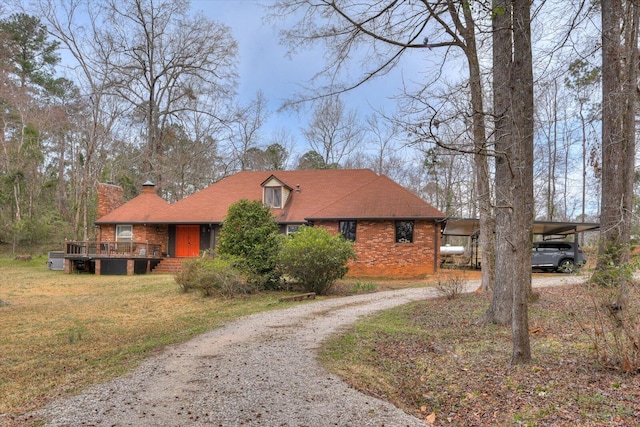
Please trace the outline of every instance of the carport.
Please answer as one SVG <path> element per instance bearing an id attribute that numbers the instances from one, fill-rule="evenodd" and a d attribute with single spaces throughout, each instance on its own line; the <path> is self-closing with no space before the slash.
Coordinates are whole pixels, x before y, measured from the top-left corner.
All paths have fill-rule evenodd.
<path id="1" fill-rule="evenodd" d="M 573 234 L 575 243 L 577 233 L 598 230 L 601 224 L 595 223 L 561 222 L 547 221 L 534 221 L 533 226 L 533 235 L 542 235 L 544 240 L 560 239 Z M 471 237 L 472 241 L 471 247 L 470 262 L 475 268 L 479 268 L 478 251 L 479 220 L 468 218 L 449 218 L 444 220 L 444 224 L 442 231 L 442 236 L 450 236 Z"/>

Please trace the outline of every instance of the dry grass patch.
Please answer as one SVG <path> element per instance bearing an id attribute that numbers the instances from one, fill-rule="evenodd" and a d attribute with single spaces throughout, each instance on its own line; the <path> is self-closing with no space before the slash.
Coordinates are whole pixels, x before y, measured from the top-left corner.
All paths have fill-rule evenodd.
<path id="1" fill-rule="evenodd" d="M 180 342 L 239 316 L 279 307 L 277 295 L 266 293 L 225 301 L 201 298 L 196 294 L 179 293 L 172 275 L 121 276 L 67 275 L 60 272 L 47 270 L 44 257 L 27 262 L 18 262 L 0 258 L 0 299 L 10 304 L 0 308 L 0 422 L 3 414 L 17 415 L 36 408 L 54 398 L 75 392 L 91 384 L 104 381 L 126 372 L 163 345 Z"/>
<path id="2" fill-rule="evenodd" d="M 326 365 L 355 387 L 377 397 L 388 400 L 422 419 L 435 419 L 436 426 L 539 425 L 568 426 L 640 426 L 640 373 L 633 375 L 605 368 L 597 362 L 591 348 L 592 340 L 585 329 L 592 305 L 581 285 L 541 289 L 538 301 L 530 306 L 530 322 L 534 362 L 526 366 L 510 367 L 511 337 L 509 328 L 476 325 L 489 303 L 488 295 L 479 294 L 465 295 L 453 300 L 443 298 L 406 305 L 359 321 L 349 332 L 326 343 L 321 358 Z"/>

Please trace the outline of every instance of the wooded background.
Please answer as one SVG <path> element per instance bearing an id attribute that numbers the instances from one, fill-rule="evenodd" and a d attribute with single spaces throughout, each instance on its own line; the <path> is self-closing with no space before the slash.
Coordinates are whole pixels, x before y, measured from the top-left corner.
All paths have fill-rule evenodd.
<path id="1" fill-rule="evenodd" d="M 234 91 L 243 77 L 237 70 L 237 44 L 224 22 L 216 22 L 192 10 L 188 1 L 112 0 L 38 0 L 35 4 L 0 5 L 0 105 L 0 243 L 14 253 L 33 246 L 59 248 L 63 240 L 91 238 L 96 208 L 96 183 L 110 181 L 123 186 L 127 199 L 135 196 L 147 179 L 155 183 L 160 195 L 172 203 L 236 171 L 307 168 L 368 168 L 387 175 L 452 217 L 478 217 L 495 206 L 496 141 L 494 64 L 492 23 L 502 15 L 500 7 L 490 2 L 440 1 L 380 2 L 365 9 L 344 1 L 334 10 L 322 2 L 315 11 L 307 1 L 280 1 L 264 11 L 274 24 L 283 16 L 299 16 L 298 26 L 283 29 L 282 40 L 294 52 L 313 43 L 327 43 L 327 61 L 314 81 L 300 83 L 305 88 L 283 108 L 309 108 L 311 120 L 300 124 L 300 138 L 290 129 L 268 134 L 264 126 L 273 114 L 260 91 L 250 103 L 241 103 Z M 579 1 L 533 2 L 531 38 L 534 83 L 533 144 L 533 199 L 536 220 L 599 221 L 603 169 L 602 146 L 602 36 L 599 3 Z M 395 110 L 366 115 L 348 108 L 342 98 L 348 88 L 384 77 L 399 56 L 418 51 L 426 58 L 421 90 L 398 92 Z M 367 46 L 374 53 L 350 80 L 341 75 L 350 53 Z M 377 35 L 364 26 L 337 19 L 339 7 L 355 16 L 386 17 Z M 615 26 L 626 40 L 633 38 L 632 57 L 637 60 L 637 34 L 620 22 Z M 635 166 L 635 147 L 627 156 Z M 616 2 L 626 12 L 630 2 Z"/>

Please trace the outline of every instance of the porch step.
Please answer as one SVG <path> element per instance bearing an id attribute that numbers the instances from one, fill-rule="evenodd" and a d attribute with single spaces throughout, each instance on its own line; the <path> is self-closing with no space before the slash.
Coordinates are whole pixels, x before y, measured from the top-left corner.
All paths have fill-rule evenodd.
<path id="1" fill-rule="evenodd" d="M 152 271 L 152 273 L 157 274 L 171 274 L 180 273 L 182 270 L 182 264 L 185 259 L 183 258 L 164 258 Z"/>

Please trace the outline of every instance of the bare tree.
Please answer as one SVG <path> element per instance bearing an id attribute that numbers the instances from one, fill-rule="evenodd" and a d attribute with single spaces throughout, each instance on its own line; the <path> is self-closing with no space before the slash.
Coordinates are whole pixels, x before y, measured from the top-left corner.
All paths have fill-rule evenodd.
<path id="1" fill-rule="evenodd" d="M 313 113 L 312 120 L 302 132 L 312 150 L 318 153 L 322 156 L 325 165 L 339 165 L 348 158 L 357 146 L 362 143 L 363 129 L 359 124 L 355 111 L 346 111 L 344 104 L 338 96 L 321 99 Z"/>
<path id="2" fill-rule="evenodd" d="M 218 120 L 226 121 L 224 114 L 226 110 L 220 101 L 229 99 L 233 94 L 236 76 L 235 65 L 237 46 L 228 27 L 205 18 L 202 14 L 192 15 L 189 10 L 190 4 L 188 0 L 126 0 L 104 0 L 100 5 L 104 21 L 98 36 L 104 43 L 106 50 L 95 52 L 112 72 L 108 76 L 107 86 L 112 93 L 120 98 L 130 106 L 130 121 L 139 126 L 145 142 L 145 157 L 143 170 L 161 191 L 163 186 L 164 134 L 185 114 L 206 114 Z"/>
<path id="3" fill-rule="evenodd" d="M 479 60 L 475 34 L 476 26 L 470 6 L 467 2 L 461 2 L 456 9 L 456 2 L 448 1 L 447 5 L 454 27 L 461 35 L 460 39 L 454 38 L 456 44 L 464 51 L 469 71 L 470 98 L 472 119 L 475 175 L 480 227 L 479 242 L 482 248 L 482 281 L 481 288 L 486 291 L 494 287 L 495 277 L 495 223 L 492 205 L 492 191 L 490 179 L 489 163 L 487 157 L 491 150 L 487 143 L 485 118 L 484 101 Z"/>
<path id="4" fill-rule="evenodd" d="M 473 168 L 472 157 L 436 146 L 425 150 L 423 163 L 425 178 L 424 189 L 418 193 L 424 198 L 443 212 L 449 217 L 468 217 L 470 212 L 466 212 L 466 203 L 462 200 L 469 196 L 469 188 L 473 189 L 474 177 L 466 172 Z"/>
<path id="5" fill-rule="evenodd" d="M 563 193 L 557 191 L 557 173 L 560 154 L 558 126 L 562 123 L 558 115 L 560 110 L 559 101 L 559 88 L 556 77 L 548 84 L 539 85 L 538 102 L 539 107 L 536 111 L 539 138 L 535 148 L 538 160 L 535 165 L 536 171 L 536 176 L 540 176 L 538 190 L 541 194 L 541 207 L 547 220 L 552 221 L 557 219 L 557 201 L 558 193 Z"/>
<path id="6" fill-rule="evenodd" d="M 82 0 L 71 0 L 61 1 L 43 0 L 38 4 L 40 13 L 47 24 L 49 32 L 66 48 L 75 61 L 73 75 L 84 103 L 82 113 L 75 116 L 75 131 L 71 133 L 69 154 L 71 181 L 73 185 L 73 204 L 76 208 L 74 222 L 74 230 L 80 229 L 82 239 L 87 240 L 89 232 L 89 206 L 104 158 L 103 153 L 108 149 L 112 136 L 112 131 L 118 120 L 122 120 L 124 112 L 122 107 L 108 92 L 107 76 L 115 71 L 103 59 L 111 54 L 110 47 L 98 35 L 100 21 L 92 4 Z"/>
<path id="7" fill-rule="evenodd" d="M 235 113 L 231 124 L 232 128 L 229 141 L 232 157 L 231 161 L 240 171 L 262 169 L 263 167 L 256 164 L 256 153 L 261 152 L 260 145 L 262 137 L 262 129 L 268 116 L 267 101 L 262 92 L 258 92 L 255 98 L 246 106 L 238 106 Z"/>
<path id="8" fill-rule="evenodd" d="M 399 127 L 392 121 L 386 119 L 379 115 L 372 115 L 365 118 L 367 141 L 369 146 L 373 148 L 374 156 L 371 168 L 379 174 L 383 174 L 389 176 L 393 175 L 392 167 L 398 164 L 399 157 L 396 153 L 401 149 L 397 145 L 397 138 L 400 132 Z"/>
<path id="9" fill-rule="evenodd" d="M 277 170 L 287 170 L 290 166 L 290 161 L 295 150 L 296 144 L 296 138 L 292 133 L 290 129 L 282 128 L 273 131 L 271 134 L 269 139 L 270 143 L 266 150 L 268 159 L 272 169 Z"/>
<path id="10" fill-rule="evenodd" d="M 581 58 L 572 62 L 569 66 L 569 75 L 565 80 L 565 85 L 573 91 L 573 97 L 578 105 L 578 114 L 580 121 L 581 151 L 581 173 L 582 177 L 581 188 L 581 220 L 585 221 L 586 213 L 587 191 L 587 175 L 589 160 L 589 156 L 591 149 L 587 136 L 587 126 L 594 121 L 593 114 L 589 114 L 588 107 L 591 102 L 592 96 L 601 80 L 601 68 L 592 66 L 586 61 Z"/>
<path id="11" fill-rule="evenodd" d="M 531 2 L 527 0 L 513 0 L 513 67 L 511 77 L 512 81 L 513 129 L 515 138 L 513 146 L 513 155 L 509 160 L 514 167 L 510 182 L 514 190 L 513 208 L 510 229 L 513 234 L 513 243 L 516 253 L 516 272 L 513 284 L 512 355 L 511 364 L 529 363 L 531 359 L 531 351 L 529 337 L 528 308 L 528 300 L 531 293 L 531 258 L 534 204 L 533 195 L 533 151 L 534 129 L 533 123 L 534 109 L 533 91 L 534 87 L 531 30 Z M 509 247 L 504 250 L 513 251 L 514 247 Z"/>
<path id="12" fill-rule="evenodd" d="M 568 87 L 561 83 L 562 76 L 556 74 L 537 84 L 536 110 L 535 115 L 537 137 L 535 143 L 535 154 L 536 161 L 534 165 L 535 195 L 537 205 L 536 216 L 551 221 L 565 221 L 574 219 L 580 203 L 580 197 L 573 189 L 577 187 L 576 183 L 580 165 L 580 158 L 577 147 L 582 145 L 582 170 L 583 206 L 586 200 L 586 181 L 588 154 L 586 136 L 586 122 L 583 115 L 584 98 L 580 103 L 574 102 L 572 94 Z M 582 132 L 575 122 L 582 116 Z M 559 72 L 566 73 L 566 65 Z"/>

